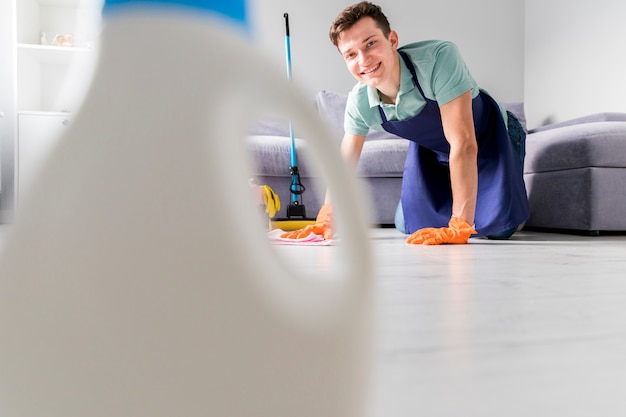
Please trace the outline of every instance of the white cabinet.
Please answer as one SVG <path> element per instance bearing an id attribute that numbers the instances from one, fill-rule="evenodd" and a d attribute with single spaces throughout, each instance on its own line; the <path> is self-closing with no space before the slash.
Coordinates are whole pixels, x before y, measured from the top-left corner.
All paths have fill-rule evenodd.
<path id="1" fill-rule="evenodd" d="M 47 157 L 70 121 L 68 114 L 43 113 L 20 113 L 18 117 L 18 141 L 16 153 L 16 175 L 19 180 L 17 190 L 17 200 L 19 204 L 20 196 L 27 192 L 44 161 Z"/>
<path id="2" fill-rule="evenodd" d="M 19 197 L 20 189 L 27 186 L 43 155 L 47 154 L 61 128 L 62 124 L 78 107 L 89 82 L 95 60 L 97 39 L 100 31 L 102 0 L 0 0 L 0 63 L 0 92 L 0 165 L 1 169 L 0 210 L 6 211 L 9 204 L 13 207 Z"/>

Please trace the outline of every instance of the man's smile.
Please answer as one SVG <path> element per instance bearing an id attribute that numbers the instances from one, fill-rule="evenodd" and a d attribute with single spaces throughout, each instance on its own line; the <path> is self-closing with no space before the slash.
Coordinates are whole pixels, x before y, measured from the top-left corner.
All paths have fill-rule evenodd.
<path id="1" fill-rule="evenodd" d="M 370 69 L 361 72 L 362 75 L 367 75 L 372 73 L 379 69 L 381 65 L 381 63 L 378 63 L 377 65 Z"/>

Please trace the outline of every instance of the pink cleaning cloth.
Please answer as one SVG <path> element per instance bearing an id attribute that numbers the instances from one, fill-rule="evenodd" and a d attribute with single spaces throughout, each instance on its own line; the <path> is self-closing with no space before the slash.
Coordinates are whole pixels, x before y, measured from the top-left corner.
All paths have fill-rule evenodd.
<path id="1" fill-rule="evenodd" d="M 326 240 L 321 236 L 311 232 L 308 236 L 298 239 L 291 239 L 279 237 L 286 231 L 279 229 L 275 229 L 267 233 L 268 238 L 271 242 L 276 244 L 293 245 L 325 246 L 334 245 L 334 240 Z"/>

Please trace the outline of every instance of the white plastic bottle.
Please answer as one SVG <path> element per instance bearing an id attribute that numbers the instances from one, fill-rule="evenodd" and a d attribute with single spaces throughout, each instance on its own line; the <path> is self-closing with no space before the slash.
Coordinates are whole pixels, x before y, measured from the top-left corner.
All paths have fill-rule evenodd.
<path id="1" fill-rule="evenodd" d="M 0 260 L 0 415 L 10 417 L 170 417 L 197 416 L 242 417 L 349 417 L 362 415 L 368 383 L 371 341 L 372 277 L 363 203 L 331 139 L 304 96 L 287 82 L 281 69 L 272 67 L 253 47 L 240 28 L 218 13 L 178 0 L 179 6 L 130 2 L 110 7 L 105 16 L 96 71 L 81 108 L 20 206 Z M 265 114 L 288 117 L 308 141 L 310 152 L 330 186 L 338 224 L 342 259 L 327 277 L 314 277 L 285 265 L 268 243 L 247 186 L 252 167 L 243 142 L 249 126 Z M 216 2 L 225 8 L 242 2 Z"/>

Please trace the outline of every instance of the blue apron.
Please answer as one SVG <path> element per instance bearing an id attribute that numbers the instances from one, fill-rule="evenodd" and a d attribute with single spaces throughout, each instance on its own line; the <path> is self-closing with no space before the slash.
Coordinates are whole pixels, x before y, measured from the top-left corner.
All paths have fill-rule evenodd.
<path id="1" fill-rule="evenodd" d="M 414 65 L 404 52 L 398 51 L 412 74 L 413 81 L 427 104 L 421 112 L 412 118 L 400 121 L 388 121 L 381 106 L 379 110 L 383 122 L 382 127 L 385 131 L 410 140 L 404 171 L 401 194 L 401 201 L 407 233 L 412 233 L 424 227 L 446 227 L 452 214 L 452 194 L 448 164 L 450 148 L 444 134 L 438 102 L 426 97 L 418 81 Z M 488 94 L 481 91 L 472 102 L 474 124 L 478 146 L 478 188 L 475 219 L 476 236 L 487 236 L 515 228 L 529 218 L 529 208 L 522 170 L 518 158 L 515 154 L 499 106 Z"/>

